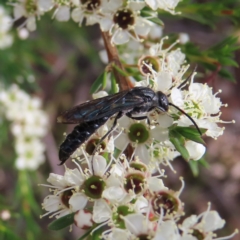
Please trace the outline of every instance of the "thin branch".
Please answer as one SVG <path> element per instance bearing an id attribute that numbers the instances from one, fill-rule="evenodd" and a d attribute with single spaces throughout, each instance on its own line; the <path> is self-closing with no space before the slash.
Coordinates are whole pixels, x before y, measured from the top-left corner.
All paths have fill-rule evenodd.
<path id="1" fill-rule="evenodd" d="M 108 32 L 102 32 L 102 35 L 104 42 L 105 47 L 107 52 L 109 63 L 113 63 L 119 68 L 124 71 L 125 71 L 123 65 L 120 60 L 119 58 L 117 49 L 115 45 L 112 45 L 111 41 L 111 37 Z M 119 85 L 120 90 L 127 90 L 133 88 L 133 85 L 128 77 L 124 76 L 120 73 L 114 68 L 112 70 L 116 80 Z"/>

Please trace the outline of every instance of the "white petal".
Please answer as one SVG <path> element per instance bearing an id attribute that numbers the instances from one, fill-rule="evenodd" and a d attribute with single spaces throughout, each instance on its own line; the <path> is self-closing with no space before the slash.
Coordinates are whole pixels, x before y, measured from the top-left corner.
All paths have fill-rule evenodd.
<path id="1" fill-rule="evenodd" d="M 187 141 L 185 144 L 186 149 L 187 149 L 190 156 L 190 159 L 195 160 L 199 160 L 204 154 L 206 150 L 206 147 L 203 145 L 202 144 L 191 141 Z"/>
<path id="2" fill-rule="evenodd" d="M 129 236 L 130 235 L 128 231 L 125 230 L 127 229 L 113 228 L 112 232 L 109 234 L 109 238 L 107 239 L 117 240 L 130 239 Z"/>
<path id="3" fill-rule="evenodd" d="M 134 29 L 137 35 L 142 36 L 146 36 L 150 31 L 150 24 L 148 24 L 148 23 L 145 19 L 138 17 L 136 19 L 136 23 L 134 27 Z"/>
<path id="4" fill-rule="evenodd" d="M 97 223 L 100 223 L 106 221 L 111 218 L 112 214 L 112 212 L 106 201 L 102 199 L 98 200 L 97 199 L 94 203 L 93 210 L 93 221 Z"/>
<path id="5" fill-rule="evenodd" d="M 159 114 L 157 120 L 159 124 L 159 128 L 165 128 L 165 129 L 173 125 L 174 119 L 166 114 L 162 113 L 164 114 Z M 163 132 L 161 133 L 164 134 Z M 161 130 L 163 131 L 165 130 Z"/>
<path id="6" fill-rule="evenodd" d="M 72 186 L 76 185 L 77 186 L 81 186 L 85 178 L 84 177 L 80 172 L 79 170 L 75 168 L 76 169 L 69 169 L 67 168 L 64 176 L 65 182 L 68 184 L 66 185 Z"/>
<path id="7" fill-rule="evenodd" d="M 81 22 L 84 16 L 83 17 L 83 12 L 78 8 L 76 8 L 72 11 L 71 16 L 73 20 L 73 21 L 78 22 L 80 22 L 81 25 Z"/>
<path id="8" fill-rule="evenodd" d="M 54 186 L 58 186 L 63 188 L 66 187 L 66 182 L 65 184 L 64 176 L 53 173 L 50 173 L 49 178 L 46 180 Z"/>
<path id="9" fill-rule="evenodd" d="M 111 19 L 107 18 L 103 18 L 99 20 L 99 22 L 101 30 L 105 32 L 105 31 L 109 31 L 112 26 L 113 23 Z"/>
<path id="10" fill-rule="evenodd" d="M 142 196 L 139 196 L 136 201 L 134 205 L 134 208 L 136 212 L 141 213 L 147 213 L 149 204 L 147 199 Z"/>
<path id="11" fill-rule="evenodd" d="M 196 224 L 197 224 L 198 220 L 198 219 L 197 215 L 191 215 L 191 216 L 185 219 L 182 224 L 183 230 L 184 228 L 187 232 L 188 230 L 188 229 L 192 227 Z"/>
<path id="12" fill-rule="evenodd" d="M 154 10 L 157 10 L 158 6 L 157 0 L 145 0 L 145 1 L 149 6 L 151 8 Z"/>
<path id="13" fill-rule="evenodd" d="M 145 2 L 143 1 L 129 1 L 129 8 L 130 8 L 134 11 L 140 11 L 142 8 L 146 6 Z"/>
<path id="14" fill-rule="evenodd" d="M 94 100 L 95 99 L 101 98 L 109 95 L 108 94 L 106 91 L 105 91 L 100 91 L 96 93 L 93 93 L 92 95 Z"/>
<path id="15" fill-rule="evenodd" d="M 113 34 L 112 38 L 112 42 L 117 45 L 123 44 L 129 41 L 129 37 L 130 39 L 128 31 L 120 29 L 119 29 Z"/>
<path id="16" fill-rule="evenodd" d="M 171 97 L 172 103 L 176 105 L 181 108 L 182 107 L 184 106 L 184 102 L 183 98 L 182 93 L 179 89 L 175 88 L 173 88 L 171 92 Z"/>
<path id="17" fill-rule="evenodd" d="M 67 6 L 63 6 L 59 7 L 55 17 L 58 21 L 63 21 L 61 22 L 68 21 L 70 18 L 70 8 Z"/>
<path id="18" fill-rule="evenodd" d="M 145 217 L 141 214 L 135 213 L 137 214 L 130 214 L 126 216 L 125 216 L 124 220 L 126 228 L 132 233 L 136 236 L 140 235 L 141 234 L 146 234 L 148 229 L 148 224 L 146 224 L 146 220 Z"/>
<path id="19" fill-rule="evenodd" d="M 224 220 L 219 216 L 218 212 L 214 211 L 209 211 L 211 212 L 207 212 L 203 217 L 202 220 L 204 231 L 209 232 L 211 232 L 221 228 L 225 225 L 225 220 Z"/>
<path id="20" fill-rule="evenodd" d="M 105 158 L 99 155 L 97 155 L 93 157 L 93 164 L 94 174 L 99 176 L 103 176 L 106 170 L 107 163 Z"/>
<path id="21" fill-rule="evenodd" d="M 43 201 L 43 208 L 47 211 L 51 211 L 51 212 L 59 210 L 62 207 L 60 197 L 55 195 L 50 195 L 46 197 L 45 197 Z"/>
<path id="22" fill-rule="evenodd" d="M 27 23 L 26 26 L 29 31 L 35 31 L 36 29 L 36 21 L 35 17 L 30 17 L 27 19 Z"/>
<path id="23" fill-rule="evenodd" d="M 164 184 L 162 180 L 154 177 L 153 177 L 149 179 L 148 182 L 149 190 L 152 192 L 158 192 L 162 190 L 168 190 L 168 188 L 164 186 Z"/>
<path id="24" fill-rule="evenodd" d="M 157 80 L 155 80 L 157 84 L 157 90 L 162 91 L 163 91 L 163 92 L 167 90 L 171 87 L 172 83 L 172 76 L 167 72 L 159 72 L 155 78 Z"/>
<path id="25" fill-rule="evenodd" d="M 82 193 L 74 193 L 69 200 L 69 205 L 70 205 L 73 212 L 74 212 L 78 210 L 83 209 L 86 205 L 88 201 L 87 197 Z"/>
<path id="26" fill-rule="evenodd" d="M 107 199 L 112 202 L 120 202 L 125 198 L 127 194 L 125 190 L 121 187 L 119 187 L 113 186 L 108 188 L 103 191 L 102 196 L 103 197 Z"/>
<path id="27" fill-rule="evenodd" d="M 48 11 L 54 6 L 54 2 L 51 0 L 38 0 L 38 4 L 40 11 Z"/>
<path id="28" fill-rule="evenodd" d="M 180 33 L 179 36 L 179 40 L 181 44 L 185 44 L 190 41 L 190 38 L 188 34 L 186 33 Z"/>

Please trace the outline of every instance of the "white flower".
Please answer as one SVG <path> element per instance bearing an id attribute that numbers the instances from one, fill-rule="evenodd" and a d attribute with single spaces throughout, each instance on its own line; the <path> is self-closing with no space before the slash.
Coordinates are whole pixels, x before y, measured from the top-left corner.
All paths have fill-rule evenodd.
<path id="1" fill-rule="evenodd" d="M 118 45 L 123 44 L 128 42 L 131 38 L 135 40 L 140 41 L 140 37 L 145 37 L 149 33 L 151 28 L 151 24 L 149 20 L 140 16 L 140 11 L 145 5 L 140 2 L 129 2 L 127 6 L 124 7 L 116 6 L 117 8 L 110 10 L 104 17 L 100 19 L 100 26 L 102 31 L 108 31 L 112 36 L 112 40 L 111 38 L 112 43 Z"/>
<path id="2" fill-rule="evenodd" d="M 207 211 L 206 211 L 198 216 L 194 215 L 191 216 L 185 219 L 180 227 L 183 232 L 183 235 L 188 234 L 190 234 L 194 231 L 205 239 L 209 240 L 213 239 L 216 235 L 212 232 L 222 228 L 225 224 L 225 222 L 219 215 L 216 211 L 210 211 L 210 203 Z M 225 238 L 230 240 L 230 237 Z"/>
<path id="3" fill-rule="evenodd" d="M 52 184 L 50 185 L 40 184 L 43 186 L 50 187 L 50 190 L 53 189 L 53 195 L 48 195 L 44 200 L 42 205 L 43 207 L 47 212 L 42 217 L 52 214 L 54 214 L 49 217 L 55 216 L 58 218 L 62 216 L 66 215 L 72 212 L 74 210 L 71 207 L 70 202 L 71 198 L 75 192 L 74 189 L 83 183 L 83 178 L 81 174 L 78 169 L 70 170 L 71 169 L 66 169 L 64 176 L 56 174 L 51 173 L 48 178 L 47 181 Z"/>
<path id="4" fill-rule="evenodd" d="M 194 119 L 199 128 L 206 128 L 207 130 L 206 135 L 211 137 L 216 138 L 223 133 L 223 128 L 218 127 L 215 123 L 221 122 L 220 117 L 220 107 L 223 106 L 220 100 L 221 99 L 215 96 L 217 95 L 212 93 L 212 89 L 205 84 L 195 83 L 191 82 L 190 86 L 188 91 L 182 91 L 176 88 L 172 90 L 171 99 L 173 103 L 181 108 Z M 177 122 L 179 126 L 188 126 L 193 124 L 186 115 L 181 115 Z"/>
<path id="5" fill-rule="evenodd" d="M 71 16 L 74 21 L 79 23 L 80 27 L 81 26 L 85 18 L 86 24 L 87 25 L 92 25 L 98 23 L 99 23 L 100 19 L 105 16 L 105 13 L 106 9 L 110 8 L 115 5 L 113 0 L 111 1 L 106 0 L 102 0 L 97 2 L 91 0 L 83 3 L 78 4 L 78 6 L 72 11 Z M 120 4 L 122 3 L 119 0 Z"/>
<path id="6" fill-rule="evenodd" d="M 13 39 L 12 35 L 9 32 L 12 26 L 12 20 L 10 16 L 8 15 L 7 14 L 4 8 L 0 5 L 0 49 L 3 49 L 8 47 L 12 45 Z"/>
<path id="7" fill-rule="evenodd" d="M 33 31 L 36 30 L 36 18 L 40 18 L 40 17 L 44 12 L 45 8 L 41 7 L 42 2 L 40 0 L 40 2 L 33 0 L 19 0 L 15 3 L 12 3 L 12 4 L 14 8 L 14 19 L 15 21 L 23 17 L 27 19 L 25 21 L 22 25 L 22 27 L 26 25 L 26 27 L 29 31 Z"/>
<path id="8" fill-rule="evenodd" d="M 165 222 L 161 222 L 161 223 L 158 227 L 154 238 L 152 239 L 155 240 L 163 240 L 168 239 L 175 240 L 179 240 L 180 236 L 177 226 L 175 222 L 176 221 L 169 220 Z"/>
<path id="9" fill-rule="evenodd" d="M 176 14 L 174 10 L 177 5 L 178 4 L 180 0 L 145 0 L 145 1 L 149 6 L 150 7 L 154 10 L 157 10 L 159 8 L 169 12 L 173 14 Z"/>

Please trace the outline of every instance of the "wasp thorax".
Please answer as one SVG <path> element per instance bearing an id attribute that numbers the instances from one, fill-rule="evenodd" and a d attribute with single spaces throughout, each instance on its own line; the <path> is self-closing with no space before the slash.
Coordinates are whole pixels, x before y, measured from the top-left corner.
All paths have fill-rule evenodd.
<path id="1" fill-rule="evenodd" d="M 93 11 L 98 9 L 101 4 L 101 1 L 99 0 L 81 0 L 81 2 L 84 6 L 85 5 L 86 10 L 89 11 Z"/>
<path id="2" fill-rule="evenodd" d="M 133 123 L 129 128 L 128 137 L 131 142 L 137 143 L 139 144 L 147 142 L 148 138 L 149 140 L 150 134 L 148 129 L 145 124 L 139 123 Z"/>
<path id="3" fill-rule="evenodd" d="M 162 214 L 164 216 L 174 215 L 179 212 L 179 211 L 181 208 L 181 204 L 180 199 L 175 196 L 173 191 L 163 191 L 155 194 L 151 202 L 154 213 L 159 216 L 160 215 Z"/>
<path id="4" fill-rule="evenodd" d="M 145 57 L 141 57 L 138 62 L 138 67 L 142 75 L 148 75 L 153 73 L 153 70 L 157 72 L 161 71 L 160 70 L 160 64 L 158 58 L 151 56 L 143 56 Z"/>
<path id="5" fill-rule="evenodd" d="M 113 20 L 116 25 L 117 23 L 119 27 L 123 29 L 127 29 L 128 27 L 133 25 L 135 21 L 133 13 L 130 9 L 120 9 L 122 10 L 118 10 L 114 15 Z"/>
<path id="6" fill-rule="evenodd" d="M 99 147 L 97 148 L 101 150 L 101 151 L 106 149 L 106 143 L 102 141 L 99 145 L 100 139 L 92 139 L 90 140 L 86 143 L 86 147 L 85 148 L 86 152 L 90 155 L 92 155 L 96 147 Z"/>
<path id="7" fill-rule="evenodd" d="M 83 185 L 84 186 L 83 189 L 86 195 L 91 198 L 96 199 L 97 199 L 101 198 L 103 190 L 104 190 L 106 184 L 105 183 L 101 177 L 94 175 L 93 175 L 86 180 Z"/>
<path id="8" fill-rule="evenodd" d="M 115 224 L 118 228 L 125 229 L 126 227 L 125 228 L 125 223 L 123 219 L 122 220 L 122 216 L 126 216 L 132 213 L 134 213 L 133 209 L 132 211 L 128 206 L 126 206 L 122 205 L 124 206 L 119 206 L 113 214 L 112 218 Z"/>
<path id="9" fill-rule="evenodd" d="M 144 190 L 145 184 L 145 177 L 143 176 L 141 172 L 136 172 L 129 174 L 125 177 L 125 181 L 124 188 L 127 192 L 135 192 L 133 193 L 138 194 Z"/>
<path id="10" fill-rule="evenodd" d="M 68 191 L 64 191 L 61 197 L 61 200 L 62 204 L 68 208 L 69 208 L 69 200 L 73 194 L 72 190 L 66 190 Z"/>

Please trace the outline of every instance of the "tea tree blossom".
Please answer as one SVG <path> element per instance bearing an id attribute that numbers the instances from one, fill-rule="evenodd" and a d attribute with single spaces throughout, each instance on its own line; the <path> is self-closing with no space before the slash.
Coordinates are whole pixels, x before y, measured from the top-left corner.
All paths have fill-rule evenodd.
<path id="1" fill-rule="evenodd" d="M 18 170 L 28 169 L 35 170 L 41 164 L 45 161 L 44 150 L 45 152 L 45 147 L 41 139 L 43 137 L 46 135 L 48 127 L 48 121 L 46 113 L 41 109 L 41 100 L 37 97 L 32 97 L 22 90 L 16 85 L 12 85 L 9 89 L 1 89 L 0 94 L 0 104 L 4 110 L 2 114 L 7 120 L 11 122 L 11 131 L 15 139 L 14 144 L 17 157 L 15 164 Z"/>
<path id="2" fill-rule="evenodd" d="M 0 5 L 0 50 L 11 46 L 13 41 L 13 37 L 12 36 L 9 32 L 12 26 L 12 18 L 8 15 L 3 6 Z"/>

